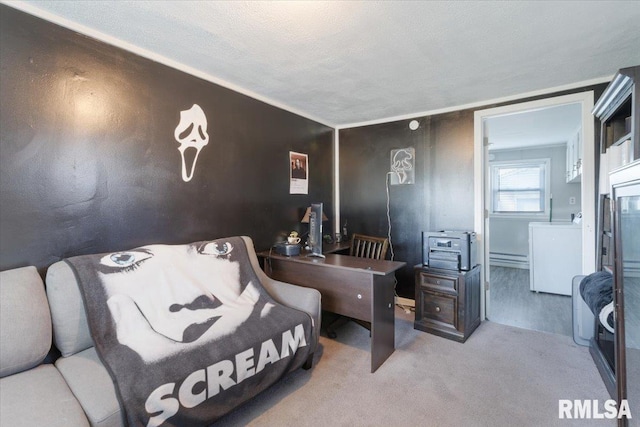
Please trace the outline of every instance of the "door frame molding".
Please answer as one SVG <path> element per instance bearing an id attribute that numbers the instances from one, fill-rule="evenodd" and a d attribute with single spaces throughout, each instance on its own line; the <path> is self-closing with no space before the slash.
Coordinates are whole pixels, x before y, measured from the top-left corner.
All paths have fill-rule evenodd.
<path id="1" fill-rule="evenodd" d="M 591 112 L 594 105 L 594 94 L 593 90 L 566 95 L 558 96 L 475 111 L 474 116 L 474 229 L 477 238 L 478 260 L 482 265 L 481 280 L 482 286 L 485 291 L 481 293 L 481 318 L 486 319 L 489 312 L 490 290 L 485 288 L 485 284 L 489 283 L 488 264 L 489 257 L 488 242 L 488 215 L 485 219 L 488 163 L 487 149 L 483 143 L 484 121 L 488 118 L 561 105 L 579 103 L 581 107 L 583 138 L 583 168 L 581 188 L 582 230 L 582 273 L 587 274 L 596 270 L 596 208 L 595 131 L 594 118 Z"/>

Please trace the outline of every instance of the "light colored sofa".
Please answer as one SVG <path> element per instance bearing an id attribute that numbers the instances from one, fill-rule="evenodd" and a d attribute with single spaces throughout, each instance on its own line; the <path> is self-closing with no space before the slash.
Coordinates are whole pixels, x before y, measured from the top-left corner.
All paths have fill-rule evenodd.
<path id="1" fill-rule="evenodd" d="M 53 364 L 43 363 L 51 347 L 52 341 L 52 321 L 43 283 L 35 267 L 31 266 L 0 272 L 0 427 L 10 427 L 58 426 L 62 427 L 75 426 L 88 426 L 89 423 L 82 408 L 59 371 Z"/>
<path id="2" fill-rule="evenodd" d="M 51 308 L 55 344 L 62 354 L 55 364 L 82 406 L 92 427 L 123 426 L 123 415 L 116 395 L 116 391 L 110 376 L 98 357 L 88 326 L 80 291 L 73 272 L 66 262 L 57 262 L 48 269 L 46 278 L 48 298 Z M 247 237 L 243 237 L 247 247 L 252 266 L 263 286 L 275 300 L 285 305 L 306 312 L 312 317 L 314 325 L 311 348 L 316 349 L 319 339 L 320 315 L 321 311 L 320 294 L 317 290 L 297 286 L 270 279 L 261 269 L 251 239 Z"/>

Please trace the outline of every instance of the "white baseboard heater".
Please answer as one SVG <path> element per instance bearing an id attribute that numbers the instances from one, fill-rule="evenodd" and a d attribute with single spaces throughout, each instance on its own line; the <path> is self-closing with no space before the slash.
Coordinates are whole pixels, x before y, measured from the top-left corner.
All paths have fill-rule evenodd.
<path id="1" fill-rule="evenodd" d="M 490 256 L 489 260 L 491 266 L 507 267 L 525 269 L 529 269 L 529 261 L 527 255 L 513 254 L 502 253 L 496 252 L 490 252 Z"/>

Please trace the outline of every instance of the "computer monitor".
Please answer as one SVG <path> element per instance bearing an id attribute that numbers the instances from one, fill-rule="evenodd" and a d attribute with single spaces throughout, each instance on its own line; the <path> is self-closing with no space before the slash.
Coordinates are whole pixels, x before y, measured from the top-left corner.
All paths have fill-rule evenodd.
<path id="1" fill-rule="evenodd" d="M 325 258 L 322 252 L 322 229 L 323 207 L 323 203 L 312 203 L 309 221 L 309 238 L 308 242 L 311 250 L 308 256 L 319 257 Z"/>

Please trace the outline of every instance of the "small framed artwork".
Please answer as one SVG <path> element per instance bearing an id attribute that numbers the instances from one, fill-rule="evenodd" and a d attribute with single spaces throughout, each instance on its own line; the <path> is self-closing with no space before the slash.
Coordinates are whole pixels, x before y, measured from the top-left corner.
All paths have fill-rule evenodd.
<path id="1" fill-rule="evenodd" d="M 290 194 L 308 194 L 308 184 L 309 170 L 308 155 L 301 153 L 293 152 L 289 152 L 289 166 L 290 188 Z"/>

